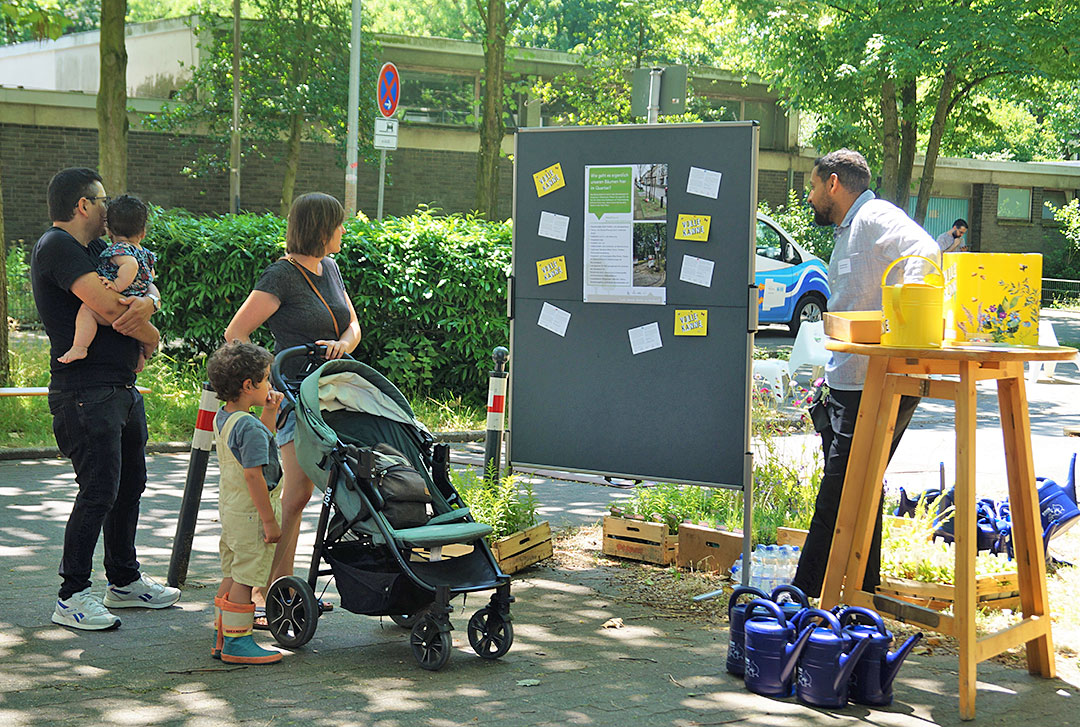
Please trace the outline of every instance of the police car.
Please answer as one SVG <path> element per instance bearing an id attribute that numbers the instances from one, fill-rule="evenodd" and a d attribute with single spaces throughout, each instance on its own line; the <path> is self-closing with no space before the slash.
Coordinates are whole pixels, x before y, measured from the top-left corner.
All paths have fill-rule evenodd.
<path id="1" fill-rule="evenodd" d="M 830 295 L 827 264 L 801 247 L 770 217 L 757 213 L 756 266 L 756 283 L 758 287 L 759 323 L 786 323 L 793 336 L 803 321 L 820 321 Z"/>

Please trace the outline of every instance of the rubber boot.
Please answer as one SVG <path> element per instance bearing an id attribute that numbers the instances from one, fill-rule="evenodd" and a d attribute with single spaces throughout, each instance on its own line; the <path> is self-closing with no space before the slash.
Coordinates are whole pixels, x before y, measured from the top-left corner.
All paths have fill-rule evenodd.
<path id="1" fill-rule="evenodd" d="M 252 630 L 255 608 L 253 603 L 239 604 L 221 598 L 219 605 L 221 609 L 221 629 L 223 640 L 220 656 L 222 662 L 236 664 L 266 664 L 280 662 L 283 656 L 280 652 L 264 649 L 257 645 L 252 636 Z"/>
<path id="2" fill-rule="evenodd" d="M 221 602 L 227 599 L 220 597 L 215 597 L 214 604 L 214 616 L 215 638 L 215 643 L 211 651 L 211 656 L 216 659 L 220 659 L 220 656 L 223 645 L 222 620 L 222 615 Z"/>

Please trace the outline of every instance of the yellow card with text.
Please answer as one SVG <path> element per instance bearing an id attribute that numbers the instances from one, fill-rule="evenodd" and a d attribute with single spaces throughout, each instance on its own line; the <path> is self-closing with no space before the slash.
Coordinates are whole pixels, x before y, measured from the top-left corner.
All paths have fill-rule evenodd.
<path id="1" fill-rule="evenodd" d="M 542 197 L 549 193 L 565 186 L 565 183 L 560 163 L 557 163 L 533 175 L 535 185 L 538 197 Z"/>
<path id="2" fill-rule="evenodd" d="M 567 280 L 566 264 L 564 255 L 552 258 L 543 260 L 537 262 L 538 285 L 542 286 L 548 284 Z"/>
<path id="3" fill-rule="evenodd" d="M 697 310 L 681 310 L 677 309 L 675 312 L 675 326 L 674 335 L 679 336 L 707 336 L 707 319 L 708 311 L 703 309 Z"/>
<path id="4" fill-rule="evenodd" d="M 707 215 L 701 215 L 679 214 L 677 224 L 675 239 L 680 240 L 697 241 L 706 242 L 708 239 L 711 217 Z"/>

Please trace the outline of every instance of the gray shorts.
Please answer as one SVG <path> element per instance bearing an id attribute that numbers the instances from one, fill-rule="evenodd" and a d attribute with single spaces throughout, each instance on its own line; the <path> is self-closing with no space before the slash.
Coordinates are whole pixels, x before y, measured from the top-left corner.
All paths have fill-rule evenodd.
<path id="1" fill-rule="evenodd" d="M 296 418 L 295 409 L 290 411 L 280 429 L 276 432 L 275 439 L 277 445 L 280 448 L 294 440 L 296 427 Z"/>

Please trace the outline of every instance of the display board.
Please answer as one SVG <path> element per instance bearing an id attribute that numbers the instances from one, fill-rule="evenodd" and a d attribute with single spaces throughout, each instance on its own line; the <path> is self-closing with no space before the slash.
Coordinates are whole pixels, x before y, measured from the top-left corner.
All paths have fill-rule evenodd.
<path id="1" fill-rule="evenodd" d="M 515 153 L 513 263 L 509 305 L 511 328 L 509 460 L 512 466 L 553 468 L 638 479 L 743 488 L 750 480 L 749 429 L 751 359 L 757 307 L 753 260 L 755 230 L 758 128 L 755 122 L 524 129 L 517 132 Z"/>

